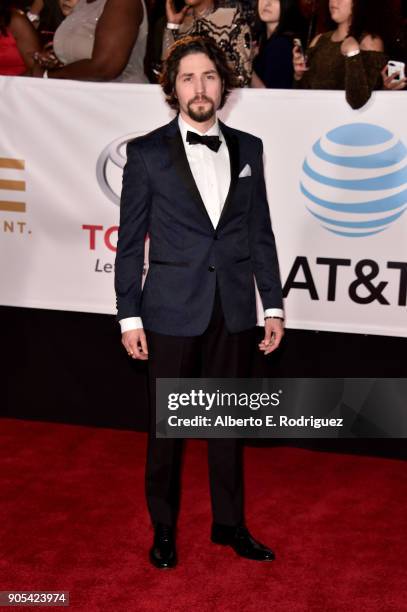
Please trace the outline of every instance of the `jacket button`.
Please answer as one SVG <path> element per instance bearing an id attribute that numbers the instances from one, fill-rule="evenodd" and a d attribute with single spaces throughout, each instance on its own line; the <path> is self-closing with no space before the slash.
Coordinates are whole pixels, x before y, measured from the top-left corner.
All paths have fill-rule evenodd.
<path id="1" fill-rule="evenodd" d="M 212 272 L 215 271 L 215 267 L 212 265 L 211 264 L 208 268 L 208 271 Z"/>
<path id="2" fill-rule="evenodd" d="M 214 234 L 214 240 L 219 240 L 219 236 L 216 234 Z"/>

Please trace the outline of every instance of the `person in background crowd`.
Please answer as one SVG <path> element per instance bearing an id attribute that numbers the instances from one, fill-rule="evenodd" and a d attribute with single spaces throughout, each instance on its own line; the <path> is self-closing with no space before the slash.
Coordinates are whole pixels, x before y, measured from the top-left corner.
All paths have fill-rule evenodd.
<path id="1" fill-rule="evenodd" d="M 253 69 L 251 87 L 282 88 L 291 89 L 294 75 L 292 55 L 293 40 L 298 22 L 297 6 L 295 0 L 258 0 L 259 29 L 260 33 L 259 44 L 259 51 L 253 61 Z"/>
<path id="2" fill-rule="evenodd" d="M 294 49 L 293 56 L 296 86 L 305 89 L 345 89 L 346 98 L 351 107 L 355 109 L 362 107 L 369 99 L 374 89 L 381 89 L 382 85 L 381 71 L 386 63 L 384 49 L 385 41 L 391 40 L 390 29 L 392 20 L 387 3 L 380 0 L 330 0 L 328 5 L 331 23 L 335 28 L 315 37 L 311 44 L 306 57 L 297 45 Z"/>
<path id="3" fill-rule="evenodd" d="M 40 57 L 33 75 L 39 77 L 95 81 L 112 81 L 134 83 L 148 83 L 144 70 L 144 61 L 148 27 L 146 7 L 143 0 L 79 0 L 75 8 L 60 25 L 55 34 L 54 41 L 54 52 L 59 64 L 50 68 L 48 56 Z"/>
<path id="4" fill-rule="evenodd" d="M 42 66 L 48 69 L 57 67 L 63 65 L 55 55 L 53 48 L 53 40 L 56 30 L 64 19 L 66 17 L 71 14 L 79 0 L 41 0 L 42 4 L 42 9 L 39 15 L 40 21 L 38 29 L 43 45 L 43 49 L 42 53 L 37 55 L 36 59 L 41 61 Z"/>
<path id="5" fill-rule="evenodd" d="M 55 32 L 58 27 L 68 13 L 62 10 L 63 7 L 69 7 L 69 13 L 78 0 L 34 0 L 26 12 L 26 15 L 37 30 L 40 38 L 43 53 L 34 55 L 36 60 L 41 56 L 43 58 L 44 64 L 47 63 L 47 67 L 55 67 L 59 63 L 53 53 L 52 47 L 52 43 Z"/>
<path id="6" fill-rule="evenodd" d="M 393 7 L 398 19 L 398 31 L 393 44 L 391 45 L 388 53 L 389 55 L 389 59 L 405 63 L 405 74 L 407 69 L 407 3 L 403 3 L 397 2 L 398 6 Z M 388 75 L 387 64 L 382 71 L 383 85 L 386 90 L 396 91 L 406 89 L 407 87 L 407 78 L 399 78 L 399 74 Z"/>
<path id="7" fill-rule="evenodd" d="M 40 51 L 40 43 L 39 38 L 34 28 L 23 12 L 14 8 L 11 0 L 2 0 L 0 6 L 0 75 L 15 76 L 29 76 L 34 66 L 34 54 Z"/>
<path id="8" fill-rule="evenodd" d="M 195 35 L 206 36 L 214 40 L 225 53 L 231 68 L 235 74 L 237 86 L 249 86 L 251 80 L 252 66 L 252 39 L 250 27 L 239 10 L 239 8 L 228 8 L 218 7 L 216 0 L 188 0 L 181 10 L 177 11 L 172 0 L 166 0 L 166 7 L 167 25 L 164 32 L 163 43 L 162 59 L 166 58 L 170 46 L 177 40 L 188 35 Z"/>

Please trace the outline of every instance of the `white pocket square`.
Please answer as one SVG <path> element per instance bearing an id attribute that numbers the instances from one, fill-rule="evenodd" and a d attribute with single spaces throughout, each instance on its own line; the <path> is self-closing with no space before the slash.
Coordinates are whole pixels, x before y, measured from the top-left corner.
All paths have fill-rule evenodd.
<path id="1" fill-rule="evenodd" d="M 242 178 L 251 176 L 251 168 L 249 164 L 246 164 L 241 171 L 238 178 Z"/>

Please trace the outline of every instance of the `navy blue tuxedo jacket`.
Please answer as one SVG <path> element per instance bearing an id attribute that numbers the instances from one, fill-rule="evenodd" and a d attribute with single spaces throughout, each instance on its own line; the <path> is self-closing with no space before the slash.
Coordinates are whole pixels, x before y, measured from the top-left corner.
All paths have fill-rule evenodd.
<path id="1" fill-rule="evenodd" d="M 127 146 L 127 162 L 124 169 L 119 232 L 115 268 L 115 285 L 117 300 L 117 320 L 141 315 L 145 329 L 164 334 L 180 336 L 197 336 L 204 332 L 210 320 L 217 282 L 227 330 L 237 332 L 256 326 L 256 313 L 254 275 L 256 279 L 264 308 L 282 308 L 282 292 L 274 237 L 271 225 L 263 171 L 263 148 L 261 140 L 254 136 L 231 128 L 219 121 L 219 125 L 229 150 L 231 169 L 231 184 L 217 227 L 213 227 L 189 166 L 176 117 L 168 124 L 146 135 L 130 141 Z M 147 232 L 150 238 L 149 269 L 143 290 L 141 284 L 144 259 L 144 245 Z M 239 178 L 239 174 L 248 163 L 251 168 L 251 176 Z"/>

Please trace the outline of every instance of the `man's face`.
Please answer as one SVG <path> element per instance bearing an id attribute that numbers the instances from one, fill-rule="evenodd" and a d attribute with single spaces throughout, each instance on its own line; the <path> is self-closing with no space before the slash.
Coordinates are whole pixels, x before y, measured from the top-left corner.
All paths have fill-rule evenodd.
<path id="1" fill-rule="evenodd" d="M 187 55 L 181 59 L 178 72 L 175 83 L 175 90 L 178 100 L 181 113 L 198 122 L 203 122 L 207 121 L 214 116 L 220 104 L 222 92 L 222 82 L 216 68 L 215 64 L 202 52 Z"/>

